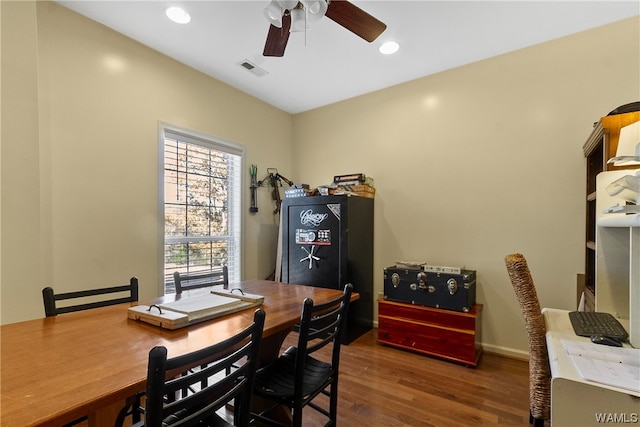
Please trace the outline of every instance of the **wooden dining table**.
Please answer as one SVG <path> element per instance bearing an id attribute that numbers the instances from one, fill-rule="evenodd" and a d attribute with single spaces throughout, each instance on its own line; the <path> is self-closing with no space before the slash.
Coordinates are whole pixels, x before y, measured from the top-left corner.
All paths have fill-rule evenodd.
<path id="1" fill-rule="evenodd" d="M 127 311 L 131 304 L 126 303 L 111 306 L 4 325 L 0 327 L 1 350 L 0 423 L 3 427 L 54 426 L 70 422 L 88 414 L 90 426 L 112 426 L 118 411 L 123 407 L 126 399 L 145 389 L 148 354 L 151 348 L 161 345 L 167 347 L 170 358 L 222 341 L 251 324 L 256 307 L 175 330 L 169 330 L 127 318 Z M 264 303 L 260 306 L 266 313 L 260 359 L 265 363 L 276 358 L 285 337 L 299 320 L 304 298 L 312 298 L 317 304 L 340 296 L 340 290 L 299 285 L 262 280 L 251 280 L 229 285 L 245 292 L 264 296 Z M 168 302 L 177 299 L 174 293 L 151 301 L 155 303 Z"/>

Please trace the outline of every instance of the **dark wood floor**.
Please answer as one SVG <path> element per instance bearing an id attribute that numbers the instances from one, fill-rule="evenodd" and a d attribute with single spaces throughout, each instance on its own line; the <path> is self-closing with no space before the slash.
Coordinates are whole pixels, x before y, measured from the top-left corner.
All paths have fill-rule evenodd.
<path id="1" fill-rule="evenodd" d="M 477 368 L 468 368 L 462 365 L 378 344 L 376 340 L 377 329 L 373 329 L 349 345 L 342 347 L 339 386 L 338 427 L 418 427 L 441 426 L 449 427 L 470 426 L 528 426 L 528 362 L 484 353 Z M 304 408 L 304 427 L 323 426 L 326 419 L 311 408 Z M 285 340 L 284 346 L 295 345 L 295 333 Z M 232 418 L 231 413 L 225 415 Z"/>
<path id="2" fill-rule="evenodd" d="M 440 426 L 491 426 L 495 425 L 528 426 L 528 362 L 484 353 L 477 369 L 377 344 L 376 339 L 376 328 L 349 345 L 342 347 L 339 392 L 338 426 L 343 427 L 360 426 L 375 427 L 392 426 L 397 427 Z M 305 427 L 321 426 L 325 420 L 310 408 L 304 411 Z"/>

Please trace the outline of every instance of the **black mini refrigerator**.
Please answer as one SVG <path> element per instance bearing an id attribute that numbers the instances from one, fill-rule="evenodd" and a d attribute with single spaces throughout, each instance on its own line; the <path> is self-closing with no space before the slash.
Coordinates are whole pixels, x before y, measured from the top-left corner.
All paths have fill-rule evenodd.
<path id="1" fill-rule="evenodd" d="M 348 323 L 344 342 L 349 343 L 371 329 L 373 324 L 373 199 L 365 197 L 340 195 L 285 198 L 282 203 L 282 249 L 281 278 L 282 282 L 337 289 L 343 289 L 345 284 L 351 283 L 360 297 L 350 305 L 347 319 Z"/>

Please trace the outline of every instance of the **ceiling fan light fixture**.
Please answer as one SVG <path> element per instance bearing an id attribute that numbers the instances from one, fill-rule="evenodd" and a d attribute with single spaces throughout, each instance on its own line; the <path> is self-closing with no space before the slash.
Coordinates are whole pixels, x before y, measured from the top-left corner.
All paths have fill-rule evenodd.
<path id="1" fill-rule="evenodd" d="M 283 10 L 279 3 L 275 0 L 271 0 L 270 4 L 264 9 L 264 14 L 268 21 L 273 25 L 279 28 L 283 27 L 282 26 L 282 22 Z"/>
<path id="2" fill-rule="evenodd" d="M 328 8 L 328 4 L 326 0 L 302 0 L 301 3 L 303 4 L 306 11 L 311 22 L 315 22 L 321 19 L 325 14 Z"/>
<path id="3" fill-rule="evenodd" d="M 178 7 L 169 7 L 164 11 L 167 17 L 174 22 L 181 24 L 185 24 L 190 22 L 191 18 L 189 14 L 183 9 Z"/>
<path id="4" fill-rule="evenodd" d="M 262 56 L 271 57 L 283 57 L 291 32 L 305 32 L 305 45 L 306 43 L 306 33 L 308 22 L 319 20 L 324 16 L 338 24 L 357 36 L 370 43 L 377 39 L 386 29 L 387 25 L 347 0 L 275 0 L 284 10 L 281 17 L 281 27 L 279 28 L 274 25 L 269 25 L 267 36 Z"/>
<path id="5" fill-rule="evenodd" d="M 305 32 L 308 28 L 306 24 L 306 17 L 305 12 L 303 8 L 296 8 L 290 11 L 291 17 L 291 24 L 290 31 L 291 33 L 296 32 Z"/>
<path id="6" fill-rule="evenodd" d="M 291 10 L 296 7 L 297 3 L 298 5 L 298 0 L 277 0 L 277 2 L 282 8 L 287 10 Z"/>

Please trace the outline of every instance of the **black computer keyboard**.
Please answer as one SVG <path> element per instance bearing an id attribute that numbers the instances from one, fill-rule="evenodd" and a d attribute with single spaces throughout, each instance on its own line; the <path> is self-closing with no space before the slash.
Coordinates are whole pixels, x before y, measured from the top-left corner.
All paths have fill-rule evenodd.
<path id="1" fill-rule="evenodd" d="M 576 335 L 589 337 L 596 335 L 600 335 L 613 338 L 619 341 L 624 341 L 628 338 L 628 334 L 624 328 L 616 318 L 609 313 L 603 312 L 590 312 L 574 311 L 568 313 L 571 323 Z"/>

